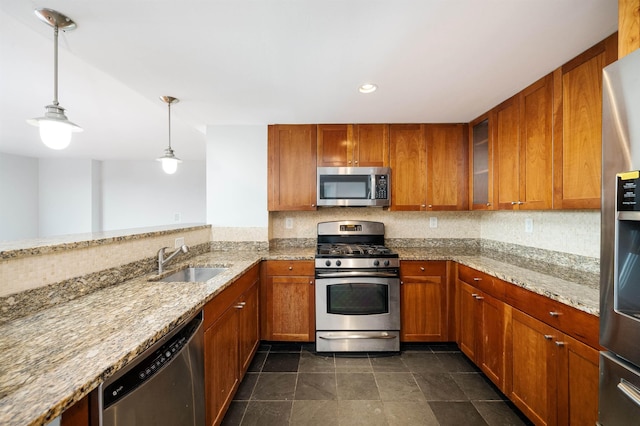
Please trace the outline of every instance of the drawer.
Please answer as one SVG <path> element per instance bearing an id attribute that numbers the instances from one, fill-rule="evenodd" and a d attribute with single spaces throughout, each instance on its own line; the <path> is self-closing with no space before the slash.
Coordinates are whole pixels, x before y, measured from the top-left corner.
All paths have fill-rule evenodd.
<path id="1" fill-rule="evenodd" d="M 596 349 L 600 348 L 599 343 L 599 318 L 560 302 L 551 299 L 515 285 L 509 284 L 506 288 L 506 302 L 514 307 L 543 322 L 559 330 Z"/>
<path id="2" fill-rule="evenodd" d="M 489 275 L 466 266 L 458 264 L 458 279 L 500 300 L 504 300 L 505 294 L 505 282 Z"/>
<path id="3" fill-rule="evenodd" d="M 267 275 L 277 275 L 306 276 L 313 276 L 315 273 L 315 266 L 314 261 L 303 261 L 298 260 L 294 261 L 266 261 L 266 271 Z"/>
<path id="4" fill-rule="evenodd" d="M 400 272 L 401 276 L 423 276 L 444 275 L 446 272 L 446 261 L 400 261 Z"/>

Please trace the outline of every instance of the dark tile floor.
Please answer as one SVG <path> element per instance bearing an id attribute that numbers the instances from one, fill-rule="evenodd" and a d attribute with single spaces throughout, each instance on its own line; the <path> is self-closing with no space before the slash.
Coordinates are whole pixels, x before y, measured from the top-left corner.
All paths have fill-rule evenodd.
<path id="1" fill-rule="evenodd" d="M 240 425 L 280 426 L 285 425 L 372 425 L 453 425 L 527 425 L 531 424 L 469 360 L 454 345 L 446 344 L 404 346 L 401 354 L 382 356 L 378 354 L 335 354 L 316 354 L 313 345 L 285 344 L 269 344 L 263 343 L 256 355 L 223 421 L 223 426 Z"/>

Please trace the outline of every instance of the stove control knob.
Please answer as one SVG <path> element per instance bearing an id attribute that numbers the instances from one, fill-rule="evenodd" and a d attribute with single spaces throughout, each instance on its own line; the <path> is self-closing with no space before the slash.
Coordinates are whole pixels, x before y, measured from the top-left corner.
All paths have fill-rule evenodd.
<path id="1" fill-rule="evenodd" d="M 330 260 L 326 260 L 325 264 L 326 266 L 330 266 L 331 265 L 331 261 Z"/>
<path id="2" fill-rule="evenodd" d="M 374 266 L 379 266 L 380 263 L 379 260 L 374 260 L 373 263 Z"/>
<path id="3" fill-rule="evenodd" d="M 384 262 L 384 266 L 389 266 L 390 263 L 389 260 L 385 260 Z"/>
<path id="4" fill-rule="evenodd" d="M 336 266 L 341 266 L 341 261 L 339 260 L 336 261 Z"/>

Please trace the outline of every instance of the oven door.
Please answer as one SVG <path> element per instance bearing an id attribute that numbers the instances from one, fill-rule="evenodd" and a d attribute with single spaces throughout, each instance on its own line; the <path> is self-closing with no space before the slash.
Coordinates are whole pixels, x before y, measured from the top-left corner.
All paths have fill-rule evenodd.
<path id="1" fill-rule="evenodd" d="M 400 330 L 400 294 L 398 278 L 351 277 L 347 278 L 316 278 L 316 327 L 317 331 L 326 330 L 340 331 L 395 330 Z"/>

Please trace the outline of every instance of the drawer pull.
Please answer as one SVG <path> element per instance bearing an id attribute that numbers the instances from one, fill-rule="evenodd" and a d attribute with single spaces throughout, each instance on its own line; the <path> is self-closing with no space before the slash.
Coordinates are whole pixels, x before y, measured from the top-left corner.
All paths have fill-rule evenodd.
<path id="1" fill-rule="evenodd" d="M 420 267 L 420 270 L 424 272 L 425 270 L 425 268 L 424 267 Z"/>
<path id="2" fill-rule="evenodd" d="M 548 313 L 550 314 L 549 315 L 553 317 L 558 317 L 562 314 L 560 312 L 552 311 Z"/>
<path id="3" fill-rule="evenodd" d="M 618 384 L 617 387 L 620 391 L 634 403 L 640 407 L 640 389 L 628 381 L 622 378 Z"/>
<path id="4" fill-rule="evenodd" d="M 233 306 L 237 309 L 243 309 L 244 307 L 244 303 L 243 303 Z"/>
<path id="5" fill-rule="evenodd" d="M 474 277 L 473 280 L 477 282 L 478 281 L 482 281 L 482 278 L 476 277 Z"/>
<path id="6" fill-rule="evenodd" d="M 512 200 L 511 205 L 515 205 L 519 203 L 517 201 L 513 201 Z"/>
<path id="7" fill-rule="evenodd" d="M 553 338 L 553 336 L 551 335 L 544 335 L 544 338 L 547 340 L 552 340 Z"/>
<path id="8" fill-rule="evenodd" d="M 562 347 L 565 346 L 566 343 L 562 341 L 556 341 L 555 343 L 558 347 Z"/>
<path id="9" fill-rule="evenodd" d="M 290 271 L 294 269 L 292 268 L 294 267 L 290 266 L 288 268 Z"/>
<path id="10" fill-rule="evenodd" d="M 471 296 L 475 298 L 479 297 L 478 296 L 478 294 L 476 293 L 472 293 Z"/>
<path id="11" fill-rule="evenodd" d="M 485 298 L 481 296 L 476 296 L 476 300 L 482 300 Z"/>

